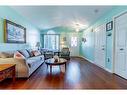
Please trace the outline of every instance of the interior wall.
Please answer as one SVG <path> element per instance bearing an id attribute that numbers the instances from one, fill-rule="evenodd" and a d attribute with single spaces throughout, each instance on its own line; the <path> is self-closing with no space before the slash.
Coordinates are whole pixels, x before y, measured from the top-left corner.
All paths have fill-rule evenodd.
<path id="1" fill-rule="evenodd" d="M 113 20 L 113 17 L 121 13 L 122 12 L 127 11 L 127 6 L 113 6 L 115 7 L 100 18 L 92 25 L 82 33 L 83 36 L 81 37 L 86 37 L 86 41 L 87 39 L 86 43 L 82 43 L 81 46 L 80 50 L 81 56 L 82 56 L 88 59 L 89 60 L 94 62 L 94 32 L 91 32 L 91 30 L 102 24 L 107 23 Z M 110 36 L 106 36 L 106 57 L 105 68 L 111 71 L 112 71 L 113 67 L 112 59 L 113 43 L 112 44 L 113 40 L 112 35 Z M 113 30 L 106 32 L 106 35 L 110 34 L 108 33 L 113 33 Z"/>
<path id="2" fill-rule="evenodd" d="M 17 50 L 27 48 L 35 47 L 36 42 L 40 41 L 40 31 L 33 25 L 27 20 L 15 11 L 9 7 L 7 6 L 0 6 L 0 51 L 6 51 Z M 3 23 L 4 19 L 7 19 L 11 21 L 21 25 L 25 27 L 26 29 L 26 39 L 27 43 L 25 44 L 14 44 L 4 43 L 4 27 Z"/>

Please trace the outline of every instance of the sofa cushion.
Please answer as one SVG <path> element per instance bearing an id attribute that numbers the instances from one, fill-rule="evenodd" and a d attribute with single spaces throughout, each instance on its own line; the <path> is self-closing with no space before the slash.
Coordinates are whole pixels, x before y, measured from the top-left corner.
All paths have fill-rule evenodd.
<path id="1" fill-rule="evenodd" d="M 30 64 L 31 63 L 38 62 L 36 61 L 41 61 L 41 56 L 34 56 L 36 57 L 31 57 L 26 60 L 26 62 Z"/>
<path id="2" fill-rule="evenodd" d="M 25 58 L 29 58 L 30 56 L 28 52 L 26 51 L 28 50 L 19 50 L 19 51 Z"/>
<path id="3" fill-rule="evenodd" d="M 33 57 L 34 55 L 32 51 L 32 49 L 28 49 L 27 52 L 29 53 L 30 57 Z"/>

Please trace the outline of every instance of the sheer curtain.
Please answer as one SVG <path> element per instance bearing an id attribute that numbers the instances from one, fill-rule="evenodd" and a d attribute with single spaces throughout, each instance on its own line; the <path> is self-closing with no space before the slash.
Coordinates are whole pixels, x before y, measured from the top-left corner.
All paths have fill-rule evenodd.
<path id="1" fill-rule="evenodd" d="M 59 44 L 60 46 L 59 42 L 60 43 L 59 39 L 60 40 L 59 34 L 56 34 L 51 32 L 49 33 L 48 31 L 48 33 L 44 35 L 44 48 L 52 50 L 59 50 Z"/>

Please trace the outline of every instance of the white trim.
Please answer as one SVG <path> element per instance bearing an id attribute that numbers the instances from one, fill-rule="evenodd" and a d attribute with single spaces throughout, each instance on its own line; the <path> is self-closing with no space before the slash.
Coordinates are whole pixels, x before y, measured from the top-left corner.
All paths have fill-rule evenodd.
<path id="1" fill-rule="evenodd" d="M 73 58 L 77 57 L 76 58 L 81 56 L 70 56 L 71 59 L 71 57 Z"/>
<path id="2" fill-rule="evenodd" d="M 105 70 L 111 73 L 113 73 L 112 70 L 111 70 L 107 68 L 105 68 Z"/>
<path id="3" fill-rule="evenodd" d="M 105 67 L 103 67 L 95 63 L 96 67 L 97 66 L 110 73 L 113 73 L 112 70 L 109 69 Z"/>
<path id="4" fill-rule="evenodd" d="M 90 60 L 89 59 L 82 56 L 79 57 L 83 58 L 91 63 L 94 63 L 94 61 Z"/>
<path id="5" fill-rule="evenodd" d="M 115 17 L 113 17 L 113 24 L 112 37 L 112 47 L 113 45 L 112 52 L 112 72 L 115 73 L 114 70 L 115 72 Z"/>
<path id="6" fill-rule="evenodd" d="M 83 58 L 89 62 L 95 64 L 97 66 L 110 73 L 113 73 L 112 70 L 109 69 L 105 67 L 102 67 L 94 62 L 90 60 L 89 59 L 82 56 L 79 57 Z"/>

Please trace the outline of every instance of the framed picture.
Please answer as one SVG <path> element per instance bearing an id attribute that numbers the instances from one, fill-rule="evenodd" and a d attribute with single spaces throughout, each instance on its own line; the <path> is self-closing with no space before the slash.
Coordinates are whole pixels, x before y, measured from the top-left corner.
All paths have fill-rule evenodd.
<path id="1" fill-rule="evenodd" d="M 66 41 L 66 37 L 63 37 L 63 41 Z"/>
<path id="2" fill-rule="evenodd" d="M 82 42 L 86 43 L 84 42 L 86 42 L 86 38 L 82 38 Z"/>
<path id="3" fill-rule="evenodd" d="M 113 29 L 113 21 L 109 22 L 106 24 L 106 31 L 109 31 Z"/>
<path id="4" fill-rule="evenodd" d="M 5 19 L 4 22 L 4 39 L 6 43 L 26 43 L 26 28 L 25 28 L 22 26 L 11 21 Z"/>

